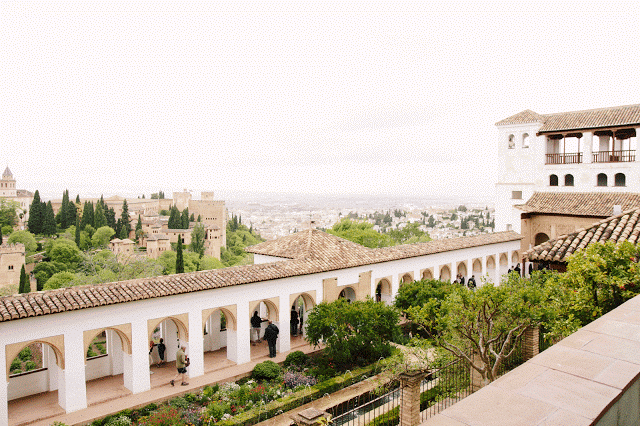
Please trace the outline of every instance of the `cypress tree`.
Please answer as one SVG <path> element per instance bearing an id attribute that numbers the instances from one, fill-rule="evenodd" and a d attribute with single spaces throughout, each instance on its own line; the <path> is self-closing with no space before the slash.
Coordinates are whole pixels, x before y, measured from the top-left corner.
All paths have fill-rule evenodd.
<path id="1" fill-rule="evenodd" d="M 107 226 L 107 220 L 105 216 L 102 203 L 98 202 L 95 209 L 94 216 L 94 223 L 93 225 L 96 230 L 100 228 L 100 227 Z"/>
<path id="2" fill-rule="evenodd" d="M 181 229 L 188 229 L 189 227 L 189 213 L 188 208 L 185 208 L 182 213 L 181 216 Z"/>
<path id="3" fill-rule="evenodd" d="M 45 207 L 45 211 L 43 228 L 42 233 L 49 236 L 56 234 L 57 229 L 56 228 L 56 223 L 52 205 L 50 200 Z"/>
<path id="4" fill-rule="evenodd" d="M 41 234 L 42 230 L 44 217 L 44 213 L 42 210 L 41 202 L 39 193 L 36 189 L 32 203 L 29 210 L 29 218 L 27 224 L 29 231 L 33 234 Z"/>
<path id="5" fill-rule="evenodd" d="M 198 215 L 197 222 L 201 222 L 202 221 L 201 216 L 202 215 Z"/>
<path id="6" fill-rule="evenodd" d="M 75 224 L 76 228 L 75 233 L 75 241 L 77 246 L 80 247 L 80 233 L 81 231 L 80 226 L 80 222 L 79 218 L 76 217 Z"/>
<path id="7" fill-rule="evenodd" d="M 27 277 L 24 264 L 23 266 L 22 264 L 20 275 L 19 288 L 19 293 L 23 294 L 26 293 L 30 292 L 30 283 L 28 278 Z"/>
<path id="8" fill-rule="evenodd" d="M 68 202 L 67 205 L 67 226 L 70 226 L 75 223 L 75 222 L 77 215 L 76 204 L 72 202 Z M 67 189 L 67 198 L 69 198 L 69 194 Z"/>
<path id="9" fill-rule="evenodd" d="M 75 203 L 78 204 L 82 203 L 81 202 L 80 199 L 79 194 L 77 194 Z"/>
<path id="10" fill-rule="evenodd" d="M 112 208 L 114 207 L 110 207 L 105 209 L 105 215 L 107 222 L 107 226 L 108 226 L 115 230 L 116 228 L 115 210 Z"/>
<path id="11" fill-rule="evenodd" d="M 115 230 L 116 231 L 115 235 L 119 238 L 121 237 L 122 229 L 122 224 L 121 219 L 117 219 Z"/>
<path id="12" fill-rule="evenodd" d="M 141 216 L 139 213 L 138 218 L 138 220 L 136 224 L 135 231 L 135 241 L 138 242 L 140 234 L 141 236 L 142 234 L 142 227 Z"/>
<path id="13" fill-rule="evenodd" d="M 191 222 L 195 222 L 195 218 L 194 213 L 191 213 L 189 220 Z"/>
<path id="14" fill-rule="evenodd" d="M 178 209 L 177 210 L 177 206 L 173 205 L 171 208 L 170 215 L 168 223 L 168 228 L 171 229 L 181 229 L 181 222 L 180 213 Z"/>
<path id="15" fill-rule="evenodd" d="M 180 235 L 178 235 L 177 249 L 176 264 L 176 273 L 183 273 L 184 271 L 183 249 L 182 246 L 182 239 Z"/>
<path id="16" fill-rule="evenodd" d="M 55 218 L 57 224 L 59 224 L 61 229 L 65 229 L 69 226 L 70 222 L 68 220 L 68 207 L 69 201 L 68 194 L 68 190 L 64 190 L 63 194 L 61 206 Z"/>
<path id="17" fill-rule="evenodd" d="M 129 216 L 128 207 L 126 199 L 123 201 L 122 212 L 121 217 L 122 227 L 124 231 L 121 231 L 121 235 L 125 235 L 125 237 L 121 237 L 122 239 L 127 238 L 129 237 L 131 230 L 131 225 Z"/>
<path id="18" fill-rule="evenodd" d="M 93 226 L 94 224 L 94 212 L 93 203 L 88 201 L 86 201 L 84 205 L 81 226 L 83 230 L 87 224 Z"/>

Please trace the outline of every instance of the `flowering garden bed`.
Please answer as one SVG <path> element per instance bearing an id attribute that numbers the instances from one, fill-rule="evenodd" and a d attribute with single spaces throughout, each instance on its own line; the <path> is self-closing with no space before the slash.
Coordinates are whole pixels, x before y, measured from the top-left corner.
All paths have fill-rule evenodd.
<path id="1" fill-rule="evenodd" d="M 265 361 L 254 368 L 251 378 L 242 379 L 235 383 L 227 383 L 208 386 L 195 393 L 189 393 L 172 399 L 161 405 L 150 404 L 143 408 L 133 410 L 129 409 L 93 422 L 91 426 L 149 426 L 174 425 L 178 426 L 251 425 L 288 411 L 360 381 L 376 373 L 380 363 L 356 369 L 334 377 L 329 377 L 334 370 L 330 361 L 310 366 L 308 356 L 299 351 L 288 355 L 284 369 L 271 361 Z M 323 379 L 318 383 L 317 378 Z"/>

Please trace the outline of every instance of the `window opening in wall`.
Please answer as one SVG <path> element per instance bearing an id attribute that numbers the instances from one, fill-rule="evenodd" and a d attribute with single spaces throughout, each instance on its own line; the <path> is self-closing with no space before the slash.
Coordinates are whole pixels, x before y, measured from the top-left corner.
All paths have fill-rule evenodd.
<path id="1" fill-rule="evenodd" d="M 512 191 L 512 199 L 522 199 L 522 191 Z"/>
<path id="2" fill-rule="evenodd" d="M 574 179 L 573 175 L 569 174 L 567 174 L 564 179 L 565 179 L 564 185 L 567 186 L 574 186 Z"/>
<path id="3" fill-rule="evenodd" d="M 615 181 L 614 183 L 616 187 L 622 187 L 626 186 L 626 178 L 624 174 L 622 173 L 617 173 L 615 176 Z"/>
<path id="4" fill-rule="evenodd" d="M 601 173 L 597 175 L 597 186 L 601 187 L 605 187 L 608 186 L 607 179 L 607 175 L 603 173 Z"/>
<path id="5" fill-rule="evenodd" d="M 528 133 L 524 133 L 522 137 L 522 147 L 524 148 L 528 148 L 530 143 L 530 138 Z"/>
<path id="6" fill-rule="evenodd" d="M 14 269 L 13 265 L 8 265 L 8 270 L 13 270 Z"/>
<path id="7" fill-rule="evenodd" d="M 552 186 L 559 186 L 559 183 L 558 176 L 554 174 L 553 174 L 549 176 L 549 185 Z"/>
<path id="8" fill-rule="evenodd" d="M 508 137 L 508 148 L 511 149 L 515 148 L 515 138 L 513 134 L 510 134 Z"/>

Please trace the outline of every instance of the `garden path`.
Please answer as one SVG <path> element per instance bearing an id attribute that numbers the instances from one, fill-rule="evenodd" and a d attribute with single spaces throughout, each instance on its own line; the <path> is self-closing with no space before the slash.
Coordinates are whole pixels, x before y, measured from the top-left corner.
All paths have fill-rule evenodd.
<path id="1" fill-rule="evenodd" d="M 128 408 L 145 406 L 150 403 L 158 403 L 214 383 L 234 381 L 248 375 L 255 365 L 268 359 L 268 348 L 266 342 L 251 347 L 251 362 L 237 365 L 226 358 L 226 348 L 217 351 L 205 353 L 205 375 L 189 379 L 189 385 L 171 387 L 168 382 L 175 374 L 175 362 L 169 363 L 162 367 L 152 367 L 151 390 L 134 395 L 124 387 L 122 375 L 105 377 L 87 382 L 87 398 L 88 408 L 67 414 L 57 403 L 57 391 L 43 393 L 9 401 L 9 426 L 27 425 L 50 426 L 55 420 L 70 426 L 84 424 Z M 316 351 L 299 336 L 291 338 L 291 351 L 299 350 L 308 353 Z M 275 362 L 283 362 L 289 352 L 276 354 Z"/>

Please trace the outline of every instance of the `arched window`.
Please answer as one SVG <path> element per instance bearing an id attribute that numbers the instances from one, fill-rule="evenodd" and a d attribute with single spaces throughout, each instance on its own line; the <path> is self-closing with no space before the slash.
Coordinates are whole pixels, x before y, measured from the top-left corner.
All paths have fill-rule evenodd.
<path id="1" fill-rule="evenodd" d="M 608 186 L 607 177 L 607 175 L 603 173 L 601 173 L 597 175 L 597 186 L 601 187 L 605 187 Z"/>
<path id="2" fill-rule="evenodd" d="M 616 175 L 615 173 L 615 180 L 614 185 L 617 187 L 622 187 L 626 186 L 626 179 L 625 174 L 621 173 L 617 173 Z"/>
<path id="3" fill-rule="evenodd" d="M 547 234 L 543 233 L 539 233 L 535 235 L 535 241 L 534 243 L 536 246 L 541 244 L 549 240 L 549 236 Z"/>
<path id="4" fill-rule="evenodd" d="M 549 177 L 549 185 L 552 186 L 558 186 L 559 184 L 558 176 L 554 174 L 551 174 Z"/>
<path id="5" fill-rule="evenodd" d="M 515 138 L 513 134 L 510 134 L 508 137 L 508 148 L 511 149 L 515 148 Z"/>
<path id="6" fill-rule="evenodd" d="M 528 148 L 530 143 L 530 138 L 528 133 L 524 133 L 522 137 L 522 147 L 524 148 Z"/>
<path id="7" fill-rule="evenodd" d="M 564 186 L 574 186 L 574 178 L 572 174 L 566 174 L 564 178 Z"/>

